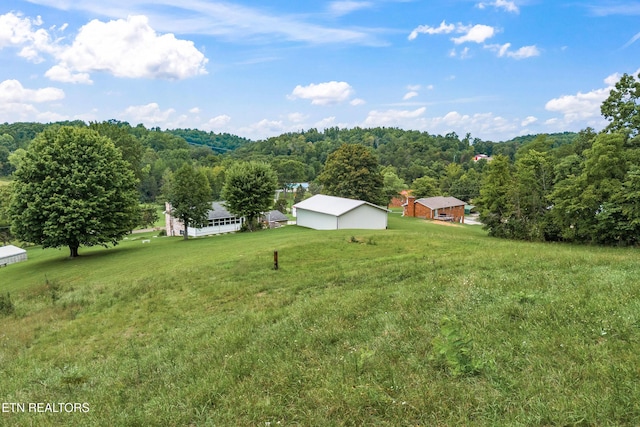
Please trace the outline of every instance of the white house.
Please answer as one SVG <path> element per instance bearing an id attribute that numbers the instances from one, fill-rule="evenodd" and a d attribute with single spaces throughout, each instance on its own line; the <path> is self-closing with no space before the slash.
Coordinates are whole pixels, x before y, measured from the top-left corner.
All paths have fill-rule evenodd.
<path id="1" fill-rule="evenodd" d="M 208 213 L 208 222 L 206 226 L 201 228 L 187 227 L 187 235 L 191 237 L 196 237 L 226 233 L 239 231 L 243 222 L 243 218 L 237 217 L 226 209 L 223 202 L 212 202 L 211 207 Z M 167 202 L 165 212 L 166 232 L 167 236 L 184 236 L 184 224 L 177 218 L 171 216 L 171 205 Z"/>
<path id="2" fill-rule="evenodd" d="M 353 229 L 386 229 L 389 210 L 385 208 L 368 202 L 325 195 L 316 195 L 294 205 L 296 216 L 297 225 L 320 230 Z"/>
<path id="3" fill-rule="evenodd" d="M 4 266 L 15 263 L 27 260 L 27 254 L 26 250 L 20 248 L 12 245 L 8 245 L 0 247 L 0 266 Z"/>

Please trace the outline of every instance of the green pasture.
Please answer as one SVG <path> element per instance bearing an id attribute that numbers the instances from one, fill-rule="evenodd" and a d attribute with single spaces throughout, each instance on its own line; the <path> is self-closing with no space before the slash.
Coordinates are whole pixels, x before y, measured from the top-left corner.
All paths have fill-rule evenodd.
<path id="1" fill-rule="evenodd" d="M 374 426 L 570 426 L 632 426 L 640 424 L 640 271 L 638 250 L 518 242 L 488 238 L 479 226 L 444 226 L 392 213 L 388 230 L 317 231 L 294 227 L 189 240 L 136 233 L 114 248 L 81 248 L 79 259 L 67 259 L 68 250 L 29 248 L 29 261 L 0 268 L 0 403 L 87 403 L 88 412 L 0 412 L 0 425 L 15 426 Z M 274 271 L 273 252 L 278 251 L 279 269 Z"/>

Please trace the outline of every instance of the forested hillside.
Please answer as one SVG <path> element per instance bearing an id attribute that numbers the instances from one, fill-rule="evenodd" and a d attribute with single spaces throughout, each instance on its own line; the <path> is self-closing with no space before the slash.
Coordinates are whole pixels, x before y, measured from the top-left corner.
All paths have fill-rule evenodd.
<path id="1" fill-rule="evenodd" d="M 211 200 L 219 199 L 226 180 L 226 172 L 239 162 L 257 161 L 265 163 L 276 173 L 278 187 L 292 189 L 296 182 L 309 182 L 311 193 L 335 191 L 337 181 L 349 182 L 357 175 L 348 175 L 353 168 L 348 156 L 334 156 L 342 146 L 359 145 L 355 152 L 372 154 L 370 161 L 353 174 L 370 173 L 371 181 L 361 181 L 359 190 L 351 187 L 345 194 L 363 194 L 363 199 L 378 203 L 388 201 L 402 190 L 411 189 L 417 197 L 444 195 L 456 197 L 466 202 L 477 204 L 481 212 L 481 218 L 491 235 L 526 240 L 554 240 L 623 245 L 640 243 L 640 107 L 640 82 L 625 74 L 600 109 L 610 125 L 599 134 L 588 128 L 580 132 L 520 136 L 504 142 L 484 141 L 467 134 L 462 138 L 454 133 L 444 135 L 394 128 L 310 129 L 255 141 L 227 134 L 218 134 L 191 129 L 160 130 L 113 120 L 100 123 L 66 122 L 49 124 L 17 123 L 0 125 L 0 175 L 9 177 L 22 161 L 33 138 L 48 127 L 65 125 L 87 127 L 112 140 L 137 177 L 140 203 L 164 200 L 163 186 L 171 174 L 187 163 L 206 176 Z M 0 220 L 10 193 L 6 188 L 0 194 Z M 331 176 L 330 170 L 346 171 L 347 175 Z M 367 188 L 378 188 L 375 194 L 367 194 Z M 490 157 L 477 160 L 475 154 L 483 154 Z M 328 167 L 327 159 L 336 163 Z"/>
<path id="2" fill-rule="evenodd" d="M 480 153 L 490 155 L 502 154 L 513 160 L 519 148 L 534 144 L 542 144 L 546 147 L 557 148 L 571 143 L 576 134 L 570 133 L 526 136 L 503 142 L 484 141 L 467 135 L 463 138 L 454 133 L 439 135 L 395 128 L 354 128 L 350 129 L 328 128 L 321 132 L 316 129 L 284 134 L 264 140 L 254 141 L 228 134 L 219 134 L 191 129 L 162 130 L 158 128 L 147 129 L 142 125 L 132 126 L 128 123 L 112 120 L 101 123 L 63 122 L 46 124 L 36 123 L 0 124 L 0 176 L 10 176 L 15 169 L 31 140 L 47 127 L 64 125 L 89 126 L 114 140 L 132 166 L 139 180 L 140 199 L 144 202 L 153 202 L 161 195 L 164 172 L 177 170 L 182 164 L 189 162 L 205 169 L 211 186 L 212 198 L 218 198 L 224 181 L 224 171 L 237 160 L 260 160 L 271 164 L 277 173 L 280 185 L 298 182 L 314 182 L 321 172 L 328 156 L 343 144 L 358 144 L 367 146 L 376 156 L 383 171 L 400 179 L 403 187 L 409 188 L 416 179 L 428 177 L 436 181 L 436 193 L 447 193 L 468 200 L 478 194 L 481 174 L 486 162 L 473 162 L 473 155 Z M 475 171 L 463 177 L 462 188 L 456 189 L 456 182 L 471 170 Z"/>

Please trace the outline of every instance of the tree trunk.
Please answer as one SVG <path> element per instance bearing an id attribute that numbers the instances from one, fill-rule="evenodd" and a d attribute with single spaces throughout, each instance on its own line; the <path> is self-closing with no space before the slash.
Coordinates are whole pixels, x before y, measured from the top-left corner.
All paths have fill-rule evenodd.
<path id="1" fill-rule="evenodd" d="M 69 245 L 70 253 L 70 258 L 74 258 L 79 256 L 78 252 L 79 246 L 80 245 Z"/>
<path id="2" fill-rule="evenodd" d="M 184 232 L 183 237 L 184 235 L 184 240 L 188 240 L 188 224 L 186 220 L 184 220 Z"/>

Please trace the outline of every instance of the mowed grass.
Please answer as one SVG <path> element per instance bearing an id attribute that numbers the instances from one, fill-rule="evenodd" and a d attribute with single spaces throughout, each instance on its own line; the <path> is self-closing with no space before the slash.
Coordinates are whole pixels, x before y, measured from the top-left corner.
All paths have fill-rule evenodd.
<path id="1" fill-rule="evenodd" d="M 0 402 L 88 402 L 89 413 L 0 413 L 0 425 L 266 426 L 285 425 L 493 426 L 498 425 L 640 425 L 640 265 L 637 250 L 516 242 L 489 238 L 478 226 L 442 226 L 392 213 L 388 230 L 317 231 L 295 227 L 190 240 L 134 235 L 114 248 L 84 248 L 79 259 L 67 260 L 67 250 L 29 249 L 29 261 L 0 269 L 0 294 L 10 293 L 15 313 L 0 316 Z M 279 251 L 279 270 L 273 270 L 273 250 Z"/>

